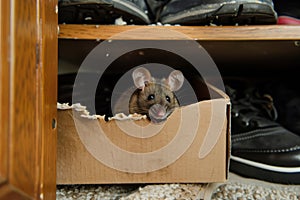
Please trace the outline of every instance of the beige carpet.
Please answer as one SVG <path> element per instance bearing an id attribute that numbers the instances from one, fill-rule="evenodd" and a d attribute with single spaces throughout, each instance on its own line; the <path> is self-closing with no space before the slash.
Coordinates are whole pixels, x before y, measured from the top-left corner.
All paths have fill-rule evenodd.
<path id="1" fill-rule="evenodd" d="M 255 199 L 259 200 L 263 199 L 268 200 L 300 200 L 300 185 L 284 185 L 276 184 L 250 179 L 243 178 L 231 173 L 230 174 L 229 179 L 226 183 L 218 184 L 162 184 L 140 185 L 77 185 L 57 186 L 57 200 L 136 200 L 198 200 L 202 199 L 207 200 L 222 200 L 226 199 L 247 200 Z"/>

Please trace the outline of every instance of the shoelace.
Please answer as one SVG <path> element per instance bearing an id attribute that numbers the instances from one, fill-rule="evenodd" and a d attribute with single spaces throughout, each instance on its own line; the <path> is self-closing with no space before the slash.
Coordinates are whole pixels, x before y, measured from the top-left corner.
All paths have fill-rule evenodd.
<path id="1" fill-rule="evenodd" d="M 276 108 L 275 107 L 273 102 L 273 98 L 270 95 L 266 94 L 261 95 L 255 88 L 250 88 L 244 91 L 242 97 L 238 97 L 237 92 L 236 90 L 228 86 L 226 86 L 226 91 L 229 96 L 231 100 L 232 106 L 232 115 L 233 117 L 237 117 L 242 116 L 241 119 L 245 125 L 246 126 L 250 125 L 249 124 L 259 120 L 268 120 L 275 121 L 278 117 Z"/>

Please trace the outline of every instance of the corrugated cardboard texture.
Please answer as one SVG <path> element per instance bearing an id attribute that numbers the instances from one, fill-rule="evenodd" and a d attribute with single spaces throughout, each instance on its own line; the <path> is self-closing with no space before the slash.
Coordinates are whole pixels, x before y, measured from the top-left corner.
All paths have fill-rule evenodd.
<path id="1" fill-rule="evenodd" d="M 163 183 L 178 182 L 189 183 L 196 182 L 200 183 L 215 182 L 222 182 L 227 179 L 229 148 L 228 149 L 229 131 L 228 109 L 229 101 L 222 93 L 222 98 L 204 101 L 182 108 L 177 109 L 168 119 L 158 133 L 150 137 L 144 138 L 139 138 L 130 136 L 122 131 L 116 123 L 128 123 L 121 121 L 112 121 L 106 122 L 101 119 L 97 120 L 83 119 L 77 111 L 72 112 L 72 110 L 58 111 L 58 141 L 57 184 L 89 184 L 112 183 Z M 92 136 L 93 128 L 93 124 L 98 123 L 101 127 L 110 141 L 121 149 L 131 152 L 140 153 L 153 152 L 158 151 L 171 142 L 176 136 L 177 131 L 180 127 L 182 118 L 184 116 L 186 125 L 192 128 L 195 120 L 199 120 L 195 136 L 191 144 L 181 156 L 169 165 L 158 170 L 144 173 L 133 173 L 120 171 L 107 166 L 94 157 L 95 153 L 89 153 L 97 149 L 97 146 L 88 150 L 82 141 L 87 142 Z M 154 161 L 158 165 L 173 155 L 171 150 L 168 154 L 164 154 L 161 158 Z M 140 126 L 148 126 L 148 120 L 142 120 L 133 122 Z M 81 134 L 82 140 L 79 136 L 74 121 L 78 124 L 82 124 Z M 212 105 L 217 105 L 217 111 L 212 112 Z M 121 161 L 130 166 L 130 162 L 134 165 L 133 161 Z M 199 117 L 192 113 L 198 109 Z M 98 152 L 99 154 L 105 153 L 110 156 L 110 152 Z M 186 135 L 194 131 L 186 130 Z M 212 123 L 218 120 L 225 123 Z M 82 131 L 85 131 L 86 137 L 82 135 Z M 220 134 L 215 133 L 220 130 Z M 147 163 L 144 164 L 147 169 Z"/>

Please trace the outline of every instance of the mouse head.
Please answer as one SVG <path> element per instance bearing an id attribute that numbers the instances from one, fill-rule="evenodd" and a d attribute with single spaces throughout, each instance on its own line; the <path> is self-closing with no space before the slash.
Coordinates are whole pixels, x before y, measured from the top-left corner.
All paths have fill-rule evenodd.
<path id="1" fill-rule="evenodd" d="M 179 70 L 175 70 L 171 72 L 167 79 L 157 80 L 152 77 L 150 72 L 146 68 L 141 67 L 134 70 L 132 74 L 133 80 L 135 85 L 137 89 L 133 94 L 130 99 L 129 108 L 130 113 L 136 113 L 143 114 L 147 115 L 152 122 L 157 123 L 165 120 L 174 110 L 179 104 L 174 92 L 178 90 L 182 87 L 184 80 L 184 76 Z"/>

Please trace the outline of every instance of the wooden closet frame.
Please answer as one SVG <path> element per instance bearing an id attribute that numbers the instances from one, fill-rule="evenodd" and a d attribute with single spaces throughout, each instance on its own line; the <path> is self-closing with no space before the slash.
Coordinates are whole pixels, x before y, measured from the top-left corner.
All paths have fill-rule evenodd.
<path id="1" fill-rule="evenodd" d="M 0 74 L 0 200 L 37 199 L 48 199 L 52 200 L 56 198 L 56 155 L 57 141 L 56 118 L 58 50 L 58 38 L 65 39 L 98 39 L 103 40 L 123 31 L 139 28 L 142 26 L 118 26 L 108 25 L 104 26 L 86 25 L 59 25 L 60 34 L 58 36 L 57 11 L 57 0 L 40 1 L 36 0 L 2 0 L 0 4 L 0 19 L 1 23 L 0 30 L 1 61 Z M 194 27 L 176 26 L 168 28 L 181 32 L 196 40 L 213 41 L 219 40 L 223 41 L 280 40 L 290 40 L 300 47 L 300 26 L 283 26 L 271 25 L 269 26 L 254 26 Z M 155 36 L 148 36 L 142 39 L 155 39 Z M 136 39 L 134 35 L 126 39 Z"/>
<path id="2" fill-rule="evenodd" d="M 30 0 L 2 0 L 0 4 L 0 20 L 1 22 L 0 33 L 1 38 L 0 43 L 1 48 L 0 85 L 0 200 L 35 199 L 56 199 L 56 141 L 57 133 L 56 129 L 57 73 L 57 0 L 38 1 Z"/>

